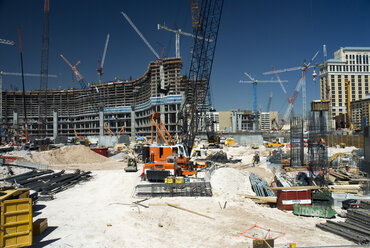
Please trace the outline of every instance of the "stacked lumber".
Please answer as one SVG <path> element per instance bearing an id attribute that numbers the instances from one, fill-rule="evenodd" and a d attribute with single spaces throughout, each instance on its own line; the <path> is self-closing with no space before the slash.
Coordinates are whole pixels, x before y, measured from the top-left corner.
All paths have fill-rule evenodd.
<path id="1" fill-rule="evenodd" d="M 329 173 L 328 178 L 330 181 L 336 184 L 344 185 L 347 184 L 355 184 L 362 181 L 367 181 L 367 179 L 363 173 L 359 171 L 353 173 L 344 171 L 341 171 L 337 170 L 339 171 L 334 171 Z"/>
<path id="2" fill-rule="evenodd" d="M 370 202 L 360 202 L 360 209 L 347 210 L 347 219 L 343 222 L 336 222 L 328 220 L 326 223 L 318 224 L 316 226 L 325 231 L 327 231 L 338 235 L 355 242 L 359 244 L 370 244 Z"/>

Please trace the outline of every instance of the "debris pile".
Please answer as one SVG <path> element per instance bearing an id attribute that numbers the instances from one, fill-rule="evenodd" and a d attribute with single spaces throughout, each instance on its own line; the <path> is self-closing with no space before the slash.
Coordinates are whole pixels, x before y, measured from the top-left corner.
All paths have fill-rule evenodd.
<path id="1" fill-rule="evenodd" d="M 366 202 L 362 201 L 359 209 L 353 209 L 347 211 L 347 217 L 346 221 L 342 222 L 336 222 L 328 220 L 326 223 L 318 224 L 316 226 L 323 230 L 336 234 L 345 238 L 353 241 L 359 244 L 370 244 L 370 202 Z"/>
<path id="2" fill-rule="evenodd" d="M 228 159 L 227 154 L 223 151 L 219 151 L 215 153 L 208 156 L 207 156 L 206 160 L 209 160 L 214 162 L 223 163 L 237 163 L 241 162 L 241 159 Z"/>

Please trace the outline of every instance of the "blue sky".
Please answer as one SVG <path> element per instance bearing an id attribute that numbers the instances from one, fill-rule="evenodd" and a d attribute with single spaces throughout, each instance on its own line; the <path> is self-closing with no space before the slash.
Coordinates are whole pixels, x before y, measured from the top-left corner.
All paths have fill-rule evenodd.
<path id="1" fill-rule="evenodd" d="M 370 1 L 362 0 L 341 1 L 337 0 L 294 0 L 288 1 L 266 0 L 252 1 L 225 1 L 211 80 L 212 97 L 215 108 L 219 111 L 234 109 L 253 109 L 253 94 L 252 85 L 240 84 L 238 80 L 247 80 L 243 72 L 247 72 L 259 80 L 271 80 L 273 76 L 263 76 L 262 72 L 271 71 L 271 64 L 280 69 L 302 65 L 304 59 L 309 59 L 319 50 L 316 62 L 320 64 L 323 60 L 322 45 L 326 44 L 329 58 L 333 58 L 333 52 L 341 47 L 350 46 L 369 47 Z M 80 59 L 78 69 L 88 82 L 99 81 L 96 73 L 97 59 L 102 55 L 107 32 L 111 35 L 104 67 L 103 80 L 112 80 L 117 76 L 124 79 L 139 77 L 145 72 L 150 61 L 154 61 L 154 56 L 119 12 L 126 12 L 159 54 L 164 46 L 166 56 L 173 57 L 175 53 L 175 38 L 173 34 L 162 30 L 157 31 L 157 24 L 165 24 L 172 29 L 176 26 L 187 32 L 191 32 L 191 20 L 190 1 L 171 0 L 151 1 L 120 1 L 74 0 L 50 1 L 50 32 L 49 73 L 58 75 L 58 79 L 49 79 L 49 88 L 79 88 L 79 83 L 72 81 L 72 71 L 59 56 L 61 52 L 73 64 Z M 40 72 L 42 23 L 43 17 L 43 0 L 0 0 L 0 38 L 14 40 L 18 44 L 17 27 L 21 26 L 24 51 L 24 72 L 36 73 Z M 265 112 L 271 90 L 273 94 L 271 109 L 283 113 L 288 106 L 286 98 L 278 84 L 261 84 L 257 86 L 258 103 Z M 20 65 L 18 47 L 11 47 L 0 44 L 0 71 L 20 72 Z M 182 74 L 188 75 L 192 40 L 187 37 L 181 37 L 181 52 L 184 63 Z M 313 84 L 312 69 L 307 73 L 307 107 L 311 99 L 319 99 L 319 83 Z M 288 80 L 286 87 L 291 97 L 300 75 L 300 71 L 280 74 L 281 79 Z M 9 90 L 10 84 L 21 89 L 21 77 L 3 76 L 4 88 Z M 36 89 L 40 86 L 39 78 L 25 78 L 26 90 Z M 295 103 L 295 112 L 300 113 L 302 108 L 302 98 L 300 94 Z"/>

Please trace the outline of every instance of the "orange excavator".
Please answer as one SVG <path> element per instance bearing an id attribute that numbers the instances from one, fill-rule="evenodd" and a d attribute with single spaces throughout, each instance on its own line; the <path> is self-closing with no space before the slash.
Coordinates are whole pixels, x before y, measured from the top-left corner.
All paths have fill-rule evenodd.
<path id="1" fill-rule="evenodd" d="M 153 112 L 151 122 L 152 126 L 151 133 L 151 145 L 147 147 L 143 147 L 143 156 L 144 164 L 142 176 L 149 181 L 163 182 L 167 176 L 182 176 L 197 175 L 197 168 L 205 168 L 207 165 L 201 165 L 193 164 L 188 153 L 183 144 L 175 144 L 174 140 L 160 119 L 160 114 Z M 157 144 L 154 144 L 154 134 L 153 130 L 155 126 L 158 134 Z M 164 143 L 161 144 L 161 137 Z"/>

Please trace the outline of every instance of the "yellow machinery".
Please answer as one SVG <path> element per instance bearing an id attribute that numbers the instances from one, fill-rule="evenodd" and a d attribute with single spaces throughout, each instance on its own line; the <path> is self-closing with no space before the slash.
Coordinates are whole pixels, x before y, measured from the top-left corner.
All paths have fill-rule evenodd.
<path id="1" fill-rule="evenodd" d="M 231 138 L 227 138 L 225 141 L 225 145 L 228 146 L 236 145 L 235 144 L 235 139 Z"/>
<path id="2" fill-rule="evenodd" d="M 350 108 L 351 94 L 350 82 L 349 80 L 345 80 L 345 81 L 347 88 L 347 118 L 346 122 L 347 128 L 350 128 L 348 129 L 353 130 L 353 126 L 351 114 Z"/>
<path id="3" fill-rule="evenodd" d="M 75 128 L 74 127 L 75 139 L 75 144 L 76 144 L 80 145 L 79 144 L 83 145 L 88 146 L 90 145 L 90 141 L 87 139 L 82 139 L 82 137 L 79 137 Z"/>
<path id="4" fill-rule="evenodd" d="M 279 142 L 275 141 L 276 142 L 270 142 L 266 144 L 268 145 L 265 145 L 269 148 L 278 147 L 284 147 L 284 144 L 283 144 Z"/>
<path id="5" fill-rule="evenodd" d="M 32 245 L 32 201 L 29 197 L 29 189 L 13 189 L 9 190 L 0 191 L 1 222 L 0 235 L 0 247 L 23 247 Z"/>
<path id="6" fill-rule="evenodd" d="M 122 126 L 119 132 L 118 131 L 118 135 L 121 135 L 122 134 L 123 136 L 124 132 L 125 126 Z"/>
<path id="7" fill-rule="evenodd" d="M 115 135 L 114 134 L 109 127 L 109 126 L 108 122 L 104 122 L 104 128 L 109 135 L 111 136 Z"/>

